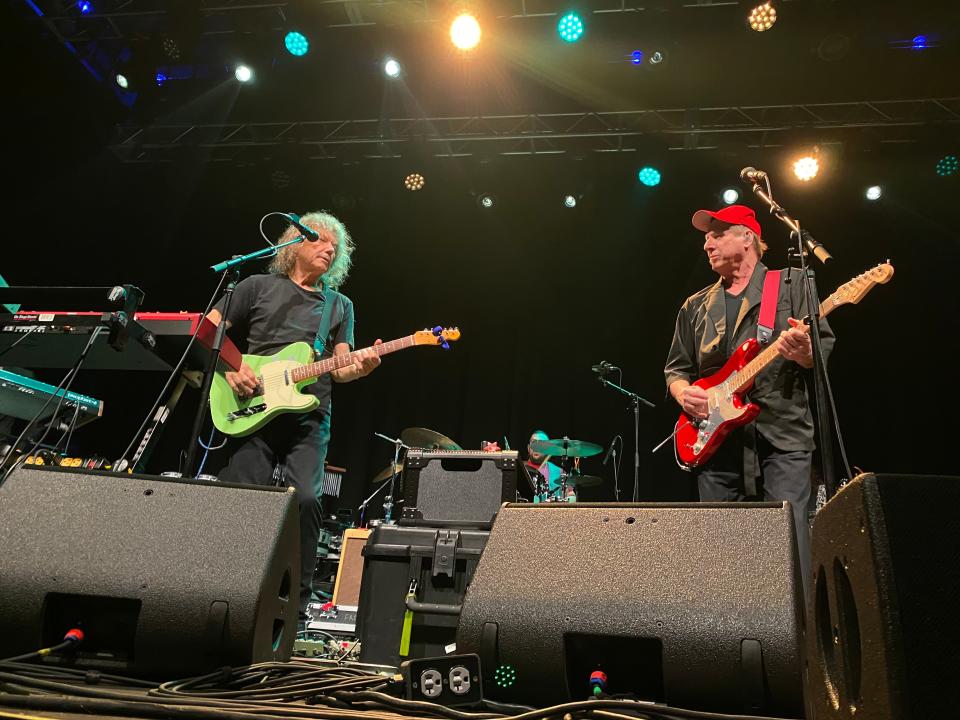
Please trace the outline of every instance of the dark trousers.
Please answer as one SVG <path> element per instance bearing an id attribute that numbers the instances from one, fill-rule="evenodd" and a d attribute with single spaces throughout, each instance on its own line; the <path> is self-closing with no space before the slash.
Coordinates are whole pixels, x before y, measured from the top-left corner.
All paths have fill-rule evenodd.
<path id="1" fill-rule="evenodd" d="M 811 490 L 811 473 L 812 451 L 781 451 L 773 446 L 757 433 L 757 454 L 760 472 L 757 487 L 764 501 L 790 501 L 796 532 L 797 544 L 805 600 L 811 581 L 810 575 L 811 565 L 810 534 L 807 513 Z M 716 502 L 749 500 L 744 491 L 742 442 L 740 434 L 734 433 L 727 440 L 714 457 L 698 474 L 699 500 Z"/>
<path id="2" fill-rule="evenodd" d="M 322 519 L 321 500 L 324 474 L 324 464 L 330 437 L 330 417 L 327 413 L 281 414 L 256 433 L 250 436 L 229 441 L 227 448 L 230 453 L 229 464 L 220 474 L 220 480 L 225 482 L 264 485 L 272 485 L 274 468 L 277 463 L 284 464 L 284 478 L 287 485 L 295 488 L 299 507 L 301 575 L 300 580 L 300 611 L 302 616 L 310 599 L 316 562 L 317 543 Z"/>

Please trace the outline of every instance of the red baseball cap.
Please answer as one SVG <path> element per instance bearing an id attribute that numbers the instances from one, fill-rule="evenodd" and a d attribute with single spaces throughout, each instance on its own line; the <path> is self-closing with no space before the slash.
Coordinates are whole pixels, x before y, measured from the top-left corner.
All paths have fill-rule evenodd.
<path id="1" fill-rule="evenodd" d="M 755 214 L 754 210 L 746 206 L 736 204 L 727 206 L 718 211 L 699 210 L 693 214 L 692 221 L 693 226 L 699 230 L 707 232 L 711 229 L 712 221 L 715 220 L 730 225 L 742 225 L 750 229 L 760 238 L 761 230 Z"/>

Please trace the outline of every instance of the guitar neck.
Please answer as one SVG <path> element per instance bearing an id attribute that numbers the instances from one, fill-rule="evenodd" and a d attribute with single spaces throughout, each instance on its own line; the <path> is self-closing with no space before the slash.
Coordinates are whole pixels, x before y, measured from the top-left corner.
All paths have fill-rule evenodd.
<path id="1" fill-rule="evenodd" d="M 770 344 L 760 353 L 743 367 L 735 376 L 737 384 L 735 391 L 739 392 L 743 390 L 754 380 L 757 375 L 779 356 L 777 349 L 777 339 L 773 338 Z M 819 314 L 821 318 L 826 317 L 836 306 L 833 295 L 820 305 Z"/>
<path id="2" fill-rule="evenodd" d="M 298 367 L 292 371 L 292 378 L 296 383 L 319 376 L 354 364 L 364 350 L 372 350 L 380 356 L 386 355 L 415 345 L 414 334 L 405 337 L 399 338 L 341 355 L 337 355 Z"/>

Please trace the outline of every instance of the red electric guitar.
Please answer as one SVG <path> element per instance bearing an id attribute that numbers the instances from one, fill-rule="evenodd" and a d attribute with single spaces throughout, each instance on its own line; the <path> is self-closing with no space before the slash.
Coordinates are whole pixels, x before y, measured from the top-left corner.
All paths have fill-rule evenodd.
<path id="1" fill-rule="evenodd" d="M 709 414 L 705 419 L 697 419 L 683 412 L 675 425 L 675 452 L 678 463 L 685 469 L 693 469 L 705 463 L 716 451 L 732 430 L 753 420 L 760 412 L 761 408 L 744 397 L 753 386 L 756 376 L 779 355 L 775 338 L 764 350 L 754 337 L 742 344 L 719 371 L 692 384 L 707 391 Z M 858 276 L 840 287 L 820 305 L 820 316 L 825 317 L 834 309 L 847 303 L 856 304 L 876 285 L 888 282 L 894 273 L 892 265 L 884 263 Z"/>

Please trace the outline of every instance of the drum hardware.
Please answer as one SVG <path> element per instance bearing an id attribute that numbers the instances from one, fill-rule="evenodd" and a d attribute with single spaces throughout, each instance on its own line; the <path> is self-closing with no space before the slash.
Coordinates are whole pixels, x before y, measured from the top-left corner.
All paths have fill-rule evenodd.
<path id="1" fill-rule="evenodd" d="M 412 427 L 402 430 L 400 438 L 405 446 L 415 448 L 430 450 L 462 450 L 463 448 L 453 440 L 437 432 L 426 428 L 416 427 Z"/>
<path id="2" fill-rule="evenodd" d="M 595 456 L 603 451 L 602 446 L 590 442 L 571 439 L 565 436 L 558 439 L 537 440 L 530 443 L 530 449 L 539 454 L 550 457 L 559 457 L 561 470 L 559 492 L 550 490 L 548 481 L 541 472 L 536 472 L 536 477 L 529 478 L 541 502 L 567 502 L 568 487 L 574 490 L 580 487 L 593 487 L 602 483 L 602 478 L 590 475 L 582 475 L 579 470 L 579 462 L 581 458 Z"/>

